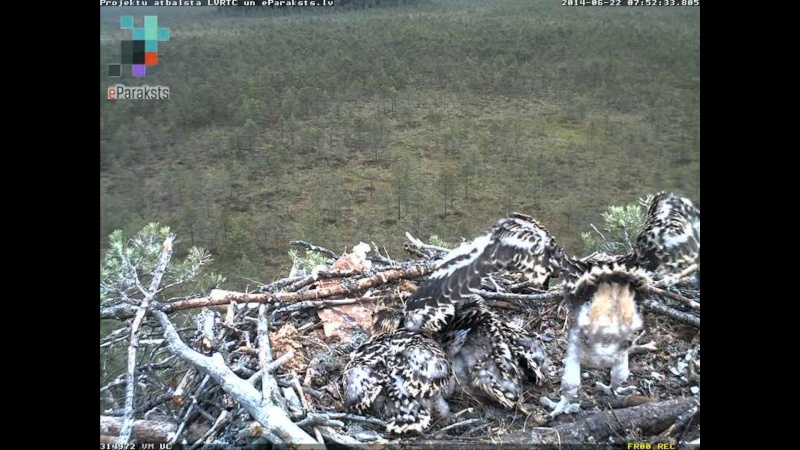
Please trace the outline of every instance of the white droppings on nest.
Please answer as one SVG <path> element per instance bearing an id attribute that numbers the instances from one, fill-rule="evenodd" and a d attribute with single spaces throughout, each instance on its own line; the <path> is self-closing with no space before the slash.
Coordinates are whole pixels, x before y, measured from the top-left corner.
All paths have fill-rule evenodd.
<path id="1" fill-rule="evenodd" d="M 653 371 L 650 375 L 653 378 L 660 381 L 664 379 L 665 377 L 664 375 L 658 372 Z"/>
<path id="2" fill-rule="evenodd" d="M 676 365 L 677 366 L 670 367 L 670 371 L 676 376 L 680 376 L 685 373 L 688 367 L 688 363 L 684 361 L 679 360 Z"/>

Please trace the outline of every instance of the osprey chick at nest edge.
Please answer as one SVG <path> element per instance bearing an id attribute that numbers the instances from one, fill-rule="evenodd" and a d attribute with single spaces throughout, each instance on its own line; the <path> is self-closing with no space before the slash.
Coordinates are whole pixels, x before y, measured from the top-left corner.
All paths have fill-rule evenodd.
<path id="1" fill-rule="evenodd" d="M 652 282 L 650 274 L 665 273 L 665 284 L 675 283 L 677 272 L 699 267 L 700 237 L 700 213 L 690 200 L 661 192 L 649 202 L 643 230 L 639 235 L 631 252 L 623 256 L 595 255 L 582 259 L 566 258 L 562 259 L 562 274 L 565 279 L 565 297 L 571 307 L 570 328 L 568 334 L 568 346 L 564 362 L 564 371 L 561 382 L 561 399 L 557 403 L 546 397 L 539 399 L 542 405 L 552 410 L 551 417 L 580 410 L 579 403 L 570 403 L 577 395 L 580 384 L 581 364 L 598 369 L 611 368 L 611 382 L 609 387 L 597 381 L 597 387 L 608 395 L 622 395 L 634 391 L 635 387 L 621 387 L 629 375 L 629 351 L 643 325 L 637 302 L 649 294 Z"/>

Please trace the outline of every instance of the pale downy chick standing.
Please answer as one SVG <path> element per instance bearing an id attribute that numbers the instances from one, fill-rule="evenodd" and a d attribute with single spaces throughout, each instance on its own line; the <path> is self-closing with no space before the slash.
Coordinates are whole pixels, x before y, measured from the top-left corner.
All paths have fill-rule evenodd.
<path id="1" fill-rule="evenodd" d="M 541 404 L 552 409 L 551 416 L 578 411 L 579 406 L 570 402 L 576 397 L 580 381 L 580 364 L 596 368 L 611 368 L 611 386 L 598 383 L 598 387 L 605 392 L 619 394 L 629 392 L 632 388 L 621 388 L 629 374 L 628 351 L 643 324 L 637 302 L 649 293 L 652 275 L 666 274 L 665 280 L 667 284 L 674 282 L 676 275 L 697 265 L 699 270 L 700 234 L 700 211 L 687 199 L 659 191 L 648 204 L 644 226 L 631 252 L 622 256 L 594 254 L 582 259 L 564 257 L 561 262 L 562 275 L 565 279 L 565 294 L 572 308 L 567 351 L 564 362 L 560 401 L 556 403 L 546 397 L 541 397 Z"/>
<path id="2" fill-rule="evenodd" d="M 650 280 L 646 272 L 637 268 L 631 269 L 615 264 L 592 267 L 575 282 L 574 287 L 566 293 L 571 307 L 571 312 L 567 351 L 564 360 L 564 371 L 561 382 L 561 400 L 557 403 L 546 397 L 541 398 L 542 405 L 552 409 L 551 416 L 575 412 L 579 409 L 578 403 L 571 403 L 577 396 L 580 383 L 581 365 L 598 369 L 611 368 L 611 380 L 610 387 L 598 382 L 597 387 L 609 394 L 621 394 L 629 392 L 632 388 L 622 388 L 629 375 L 629 359 L 628 350 L 644 324 L 637 303 L 641 295 L 646 295 Z"/>

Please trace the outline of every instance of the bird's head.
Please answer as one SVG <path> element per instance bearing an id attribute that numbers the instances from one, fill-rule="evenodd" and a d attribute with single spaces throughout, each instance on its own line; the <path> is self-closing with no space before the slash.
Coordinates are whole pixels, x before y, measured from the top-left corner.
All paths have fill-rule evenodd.
<path id="1" fill-rule="evenodd" d="M 651 280 L 645 271 L 613 264 L 593 267 L 578 279 L 570 295 L 581 303 L 573 326 L 577 327 L 575 337 L 579 345 L 597 361 L 595 365 L 604 366 L 610 365 L 628 350 L 636 334 L 644 326 L 636 303 L 637 297 L 645 293 Z"/>
<path id="2" fill-rule="evenodd" d="M 375 335 L 385 333 L 390 333 L 395 331 L 400 327 L 403 316 L 403 312 L 399 310 L 395 310 L 387 308 L 382 308 L 375 311 L 372 327 L 372 334 Z"/>

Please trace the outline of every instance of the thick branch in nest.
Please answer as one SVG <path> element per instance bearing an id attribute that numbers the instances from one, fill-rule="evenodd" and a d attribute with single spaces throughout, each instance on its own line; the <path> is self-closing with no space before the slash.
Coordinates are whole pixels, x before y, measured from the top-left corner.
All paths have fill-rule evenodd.
<path id="1" fill-rule="evenodd" d="M 580 443 L 587 442 L 591 436 L 596 442 L 601 442 L 611 436 L 625 436 L 628 431 L 640 430 L 644 434 L 658 434 L 672 425 L 679 416 L 698 404 L 698 400 L 694 399 L 681 398 L 660 402 L 648 403 L 627 408 L 594 412 L 583 418 L 570 423 L 558 425 L 552 428 L 553 433 L 545 429 L 523 437 L 524 433 L 519 433 L 519 438 L 530 439 L 521 442 L 535 444 Z M 503 438 L 509 440 L 511 434 Z M 511 439 L 509 443 L 515 442 Z"/>
<path id="2" fill-rule="evenodd" d="M 490 447 L 496 449 L 498 444 L 527 446 L 546 444 L 556 446 L 566 444 L 584 444 L 590 442 L 602 442 L 613 436 L 615 437 L 629 435 L 628 431 L 640 430 L 643 434 L 658 434 L 672 425 L 679 417 L 699 404 L 699 400 L 683 398 L 661 402 L 644 404 L 627 408 L 594 412 L 578 416 L 572 422 L 545 428 L 536 428 L 526 431 L 513 432 L 494 439 Z M 451 448 L 460 444 L 468 449 L 489 448 L 474 441 L 461 441 L 456 438 L 446 440 L 419 440 L 411 442 L 404 448 L 412 449 Z"/>
<path id="3" fill-rule="evenodd" d="M 163 328 L 170 350 L 181 358 L 209 375 L 223 390 L 229 394 L 259 422 L 272 433 L 276 435 L 286 443 L 293 444 L 319 444 L 316 440 L 292 422 L 283 410 L 268 398 L 262 398 L 262 394 L 246 380 L 240 378 L 226 366 L 221 354 L 216 353 L 209 358 L 191 349 L 183 342 L 166 314 L 160 311 L 152 311 Z"/>
<path id="4" fill-rule="evenodd" d="M 691 299 L 685 297 L 679 294 L 663 289 L 651 285 L 650 289 L 651 293 L 655 295 L 666 297 L 684 304 L 690 307 L 699 311 L 701 309 L 699 303 Z"/>
<path id="5" fill-rule="evenodd" d="M 176 423 L 147 420 L 137 420 L 133 422 L 131 437 L 138 442 L 159 443 L 166 443 L 174 438 L 177 428 Z M 117 436 L 120 432 L 122 423 L 122 419 L 118 417 L 104 416 L 100 416 L 100 434 L 108 436 Z"/>
<path id="6" fill-rule="evenodd" d="M 209 296 L 179 301 L 158 305 L 158 310 L 165 313 L 172 313 L 180 310 L 221 305 L 226 305 L 234 301 L 238 303 L 259 303 L 294 302 L 308 300 L 316 300 L 336 296 L 352 296 L 371 288 L 405 278 L 411 279 L 423 276 L 433 271 L 431 266 L 420 264 L 404 270 L 392 269 L 381 272 L 371 276 L 327 288 L 309 290 L 301 292 L 265 294 L 250 294 L 221 290 L 213 290 Z M 101 319 L 116 319 L 123 320 L 133 317 L 137 311 L 136 306 L 126 305 L 117 305 L 113 307 L 102 307 L 100 311 Z"/>

